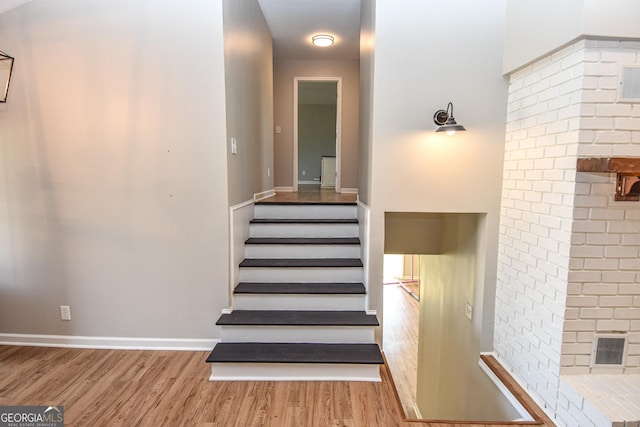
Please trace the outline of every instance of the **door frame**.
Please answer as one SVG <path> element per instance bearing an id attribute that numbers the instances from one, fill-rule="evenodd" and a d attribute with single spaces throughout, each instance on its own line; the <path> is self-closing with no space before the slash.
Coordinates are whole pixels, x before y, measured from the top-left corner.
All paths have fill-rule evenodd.
<path id="1" fill-rule="evenodd" d="M 337 82 L 336 117 L 336 180 L 335 193 L 341 193 L 341 137 L 342 133 L 341 124 L 342 98 L 342 77 L 294 77 L 294 83 L 293 94 L 294 94 L 293 105 L 293 191 L 298 192 L 298 155 L 299 151 L 298 128 L 298 90 L 300 82 Z"/>

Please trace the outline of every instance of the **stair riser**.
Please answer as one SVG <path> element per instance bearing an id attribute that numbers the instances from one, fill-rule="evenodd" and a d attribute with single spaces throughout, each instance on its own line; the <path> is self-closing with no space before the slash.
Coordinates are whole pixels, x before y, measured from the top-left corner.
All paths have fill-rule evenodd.
<path id="1" fill-rule="evenodd" d="M 381 382 L 379 365 L 347 364 L 295 364 L 273 363 L 213 363 L 210 381 L 358 381 Z"/>
<path id="2" fill-rule="evenodd" d="M 280 325 L 266 326 L 244 325 L 242 326 L 223 326 L 221 330 L 221 337 L 223 342 L 269 342 L 292 343 L 370 343 L 374 342 L 374 326 L 278 326 Z"/>
<path id="3" fill-rule="evenodd" d="M 352 219 L 357 217 L 357 207 L 354 205 L 285 205 L 259 204 L 255 206 L 255 218 L 284 219 Z"/>
<path id="4" fill-rule="evenodd" d="M 239 310 L 263 310 L 267 309 L 272 310 L 349 310 L 358 311 L 366 309 L 365 302 L 365 295 L 328 295 L 306 294 L 236 294 L 233 299 L 234 309 Z"/>
<path id="5" fill-rule="evenodd" d="M 363 280 L 363 267 L 343 268 L 246 268 L 242 267 L 239 272 L 239 282 L 266 282 L 270 283 L 285 282 L 304 282 L 308 283 L 312 282 L 325 283 L 361 283 Z"/>
<path id="6" fill-rule="evenodd" d="M 356 245 L 280 245 L 260 244 L 258 245 L 245 245 L 245 258 L 361 258 L 360 246 Z"/>
<path id="7" fill-rule="evenodd" d="M 358 224 L 304 224 L 295 223 L 291 224 L 250 224 L 250 237 L 280 237 L 284 238 L 295 237 L 313 237 L 320 238 L 324 237 L 328 238 L 341 237 L 358 237 L 359 231 Z"/>

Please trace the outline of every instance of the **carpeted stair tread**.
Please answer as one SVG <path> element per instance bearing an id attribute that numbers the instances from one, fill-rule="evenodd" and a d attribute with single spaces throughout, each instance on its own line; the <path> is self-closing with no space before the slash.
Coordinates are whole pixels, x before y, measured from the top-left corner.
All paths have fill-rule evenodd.
<path id="1" fill-rule="evenodd" d="M 311 218 L 255 218 L 250 221 L 251 224 L 357 224 L 358 220 L 354 218 L 317 219 Z"/>
<path id="2" fill-rule="evenodd" d="M 261 325 L 265 326 L 272 325 L 299 326 L 378 326 L 379 323 L 375 315 L 369 315 L 362 311 L 325 311 L 271 310 L 235 310 L 229 314 L 223 314 L 216 323 L 216 325 Z"/>
<path id="3" fill-rule="evenodd" d="M 316 343 L 218 343 L 208 357 L 206 361 L 210 363 L 313 363 L 340 364 L 380 364 L 384 363 L 378 344 L 338 344 Z"/>
<path id="4" fill-rule="evenodd" d="M 366 292 L 363 283 L 271 283 L 249 282 L 241 282 L 234 289 L 234 294 L 365 294 Z"/>
<path id="5" fill-rule="evenodd" d="M 278 245 L 360 245 L 360 239 L 356 237 L 326 238 L 287 238 L 265 237 L 253 237 L 246 240 L 244 244 L 254 244 L 259 245 L 263 244 Z"/>
<path id="6" fill-rule="evenodd" d="M 258 258 L 249 258 L 243 260 L 238 266 L 248 268 L 322 268 L 340 268 L 363 267 L 362 260 L 355 258 L 312 258 L 308 259 L 298 258 L 270 258 L 266 259 Z"/>

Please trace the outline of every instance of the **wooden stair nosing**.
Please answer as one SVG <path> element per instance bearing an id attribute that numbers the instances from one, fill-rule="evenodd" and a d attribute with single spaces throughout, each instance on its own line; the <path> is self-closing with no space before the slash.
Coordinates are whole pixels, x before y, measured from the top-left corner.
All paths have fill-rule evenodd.
<path id="1" fill-rule="evenodd" d="M 293 283 L 279 283 L 257 282 L 241 282 L 234 288 L 234 294 L 322 294 L 326 295 L 335 294 L 366 294 L 366 290 L 363 283 L 305 283 L 301 282 Z"/>
<path id="2" fill-rule="evenodd" d="M 205 361 L 209 363 L 313 363 L 336 364 L 380 364 L 384 363 L 378 344 L 349 344 L 317 343 L 218 343 Z"/>
<path id="3" fill-rule="evenodd" d="M 318 218 L 255 218 L 250 221 L 250 224 L 318 224 L 322 225 L 341 224 L 358 224 L 358 220 L 354 218 L 316 219 Z"/>
<path id="4" fill-rule="evenodd" d="M 359 268 L 363 267 L 362 260 L 355 258 L 266 258 L 246 258 L 238 266 L 246 268 Z"/>
<path id="5" fill-rule="evenodd" d="M 251 237 L 245 241 L 245 244 L 260 245 L 360 245 L 360 239 L 356 237 L 320 238 L 310 237 L 291 237 L 287 238 L 277 237 Z"/>
<path id="6" fill-rule="evenodd" d="M 379 323 L 375 315 L 366 314 L 364 311 L 352 311 L 344 310 L 340 311 L 326 310 L 235 310 L 230 313 L 221 315 L 216 324 L 220 326 L 241 326 L 245 325 L 262 326 L 379 326 Z"/>

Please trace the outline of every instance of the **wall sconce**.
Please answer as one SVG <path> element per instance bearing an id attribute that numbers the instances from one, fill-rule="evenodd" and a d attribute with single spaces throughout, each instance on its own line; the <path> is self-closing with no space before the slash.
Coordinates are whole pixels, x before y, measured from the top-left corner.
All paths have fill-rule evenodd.
<path id="1" fill-rule="evenodd" d="M 0 94 L 0 103 L 6 103 L 10 80 L 13 66 L 14 58 L 0 51 L 0 85 L 4 85 L 4 89 Z M 0 90 L 3 88 L 0 86 Z"/>
<path id="2" fill-rule="evenodd" d="M 456 131 L 466 131 L 463 125 L 457 124 L 457 123 L 453 115 L 453 105 L 450 101 L 447 106 L 446 110 L 440 110 L 436 111 L 433 118 L 434 122 L 438 127 L 435 132 L 446 132 L 448 136 L 454 135 Z"/>

